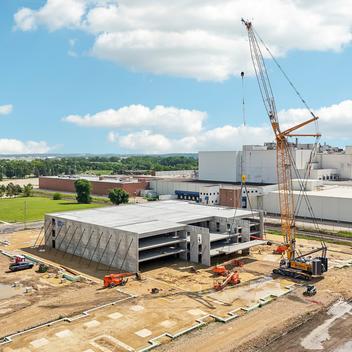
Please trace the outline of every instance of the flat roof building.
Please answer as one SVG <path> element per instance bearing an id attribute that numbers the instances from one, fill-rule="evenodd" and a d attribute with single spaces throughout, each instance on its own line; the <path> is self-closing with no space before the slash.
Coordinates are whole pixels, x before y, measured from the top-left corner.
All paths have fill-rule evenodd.
<path id="1" fill-rule="evenodd" d="M 296 185 L 293 195 L 295 204 L 298 204 L 296 216 L 303 218 L 313 218 L 313 216 L 319 220 L 328 220 L 336 222 L 348 223 L 352 223 L 352 215 L 351 211 L 352 207 L 352 186 L 344 186 L 324 184 L 320 183 L 315 186 L 313 185 L 308 188 L 306 186 L 305 199 L 302 199 L 302 193 Z M 266 191 L 264 186 L 263 204 L 262 209 L 269 214 L 280 215 L 279 202 L 279 192 L 277 189 Z M 309 202 L 309 207 L 306 201 L 307 199 Z M 311 180 L 318 182 L 317 180 Z"/>
<path id="2" fill-rule="evenodd" d="M 141 263 L 169 256 L 175 256 L 184 260 L 211 265 L 211 258 L 218 255 L 246 251 L 252 246 L 265 243 L 257 239 L 263 234 L 263 225 L 262 218 L 258 212 L 253 212 L 241 209 L 233 209 L 214 206 L 210 207 L 181 201 L 160 201 L 146 203 L 49 214 L 45 218 L 45 245 L 49 247 L 116 268 L 133 272 L 139 272 Z"/>
<path id="3" fill-rule="evenodd" d="M 63 192 L 75 192 L 74 182 L 79 179 L 85 179 L 91 182 L 92 188 L 92 194 L 104 196 L 108 195 L 109 191 L 115 188 L 120 188 L 125 190 L 131 196 L 139 195 L 141 190 L 143 190 L 147 188 L 149 184 L 147 180 L 140 178 L 135 178 L 128 176 L 99 176 L 101 177 L 82 175 L 70 175 L 66 176 L 39 176 L 39 189 Z"/>

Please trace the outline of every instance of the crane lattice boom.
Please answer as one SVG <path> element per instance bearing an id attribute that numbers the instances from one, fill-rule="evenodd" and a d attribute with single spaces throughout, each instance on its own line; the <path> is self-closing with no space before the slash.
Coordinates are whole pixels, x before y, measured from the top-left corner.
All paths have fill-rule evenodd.
<path id="1" fill-rule="evenodd" d="M 274 96 L 260 46 L 255 33 L 251 22 L 242 20 L 247 29 L 251 56 L 260 91 L 266 111 L 270 121 L 275 137 L 276 142 L 277 164 L 277 173 L 280 209 L 281 217 L 281 228 L 287 248 L 287 259 L 290 261 L 295 259 L 296 250 L 295 245 L 295 208 L 292 183 L 292 171 L 294 164 L 292 157 L 291 147 L 288 141 L 288 137 L 297 136 L 306 136 L 319 137 L 319 134 L 298 134 L 293 132 L 319 119 L 312 113 L 313 117 L 306 121 L 281 132 Z"/>

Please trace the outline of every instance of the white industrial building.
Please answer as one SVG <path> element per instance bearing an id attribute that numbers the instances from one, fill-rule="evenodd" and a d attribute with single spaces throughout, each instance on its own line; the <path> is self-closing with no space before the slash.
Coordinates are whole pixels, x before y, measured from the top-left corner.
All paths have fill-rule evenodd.
<path id="1" fill-rule="evenodd" d="M 249 183 L 266 184 L 274 184 L 277 182 L 276 163 L 276 153 L 275 144 L 271 143 L 267 143 L 262 146 L 258 145 L 244 145 L 241 151 L 205 151 L 199 152 L 199 180 L 205 181 L 222 182 L 230 182 L 234 183 L 241 182 L 241 174 L 245 174 Z M 322 147 L 313 161 L 309 178 L 325 180 L 352 179 L 352 147 L 346 147 L 344 151 L 327 151 Z M 307 144 L 292 145 L 292 153 L 298 172 L 302 176 L 310 159 L 312 149 L 312 145 Z M 294 177 L 298 176 L 293 172 Z"/>
<path id="2" fill-rule="evenodd" d="M 332 169 L 332 175 L 336 174 L 339 179 L 346 180 L 352 180 L 352 146 L 346 146 L 345 150 L 337 152 L 327 153 L 319 153 L 316 158 L 317 169 Z M 332 180 L 337 179 L 332 177 L 326 177 L 320 179 L 328 180 Z"/>
<path id="3" fill-rule="evenodd" d="M 199 169 L 199 179 L 204 181 L 225 182 L 241 182 L 241 165 L 242 151 L 201 151 L 198 153 Z"/>
<path id="4" fill-rule="evenodd" d="M 336 222 L 343 222 L 352 223 L 352 186 L 346 186 L 323 184 L 323 182 L 318 180 L 311 180 L 307 184 L 305 193 L 313 210 L 315 218 L 319 220 L 330 220 Z M 280 215 L 279 204 L 279 193 L 276 186 L 274 190 L 272 188 L 263 187 L 262 204 L 262 209 L 268 214 Z M 303 198 L 297 210 L 296 216 L 304 218 L 312 218 L 312 215 L 308 208 L 307 203 Z M 299 185 L 294 181 L 294 198 L 295 204 L 297 204 L 301 194 Z"/>
<path id="5" fill-rule="evenodd" d="M 200 262 L 205 265 L 211 265 L 211 258 L 221 255 L 239 252 L 247 253 L 252 246 L 266 243 L 259 239 L 263 233 L 263 218 L 261 213 L 240 209 L 225 208 L 216 206 L 212 207 L 182 201 L 161 201 L 142 204 L 108 207 L 60 213 L 47 214 L 45 218 L 45 247 L 51 248 L 86 259 L 89 263 L 94 262 L 127 271 L 138 272 L 141 264 L 149 261 L 171 256 L 197 263 Z"/>
<path id="6" fill-rule="evenodd" d="M 155 179 L 149 181 L 149 186 L 153 192 L 160 196 L 169 195 L 176 199 L 187 200 L 195 201 L 204 205 L 215 205 L 219 204 L 219 191 L 220 185 L 218 184 L 197 182 L 198 181 L 185 181 L 178 179 L 173 180 L 167 179 Z"/>

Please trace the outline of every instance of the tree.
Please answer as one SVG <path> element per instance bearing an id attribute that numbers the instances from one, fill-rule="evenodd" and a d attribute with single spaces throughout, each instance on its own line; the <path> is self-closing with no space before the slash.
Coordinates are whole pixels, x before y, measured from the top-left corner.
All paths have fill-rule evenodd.
<path id="1" fill-rule="evenodd" d="M 11 197 L 15 195 L 16 194 L 15 185 L 11 182 L 7 184 L 6 189 L 6 195 L 7 197 Z"/>
<path id="2" fill-rule="evenodd" d="M 57 192 L 53 194 L 53 200 L 61 200 L 62 199 L 62 195 L 58 192 Z"/>
<path id="3" fill-rule="evenodd" d="M 115 188 L 109 192 L 108 196 L 110 200 L 113 204 L 117 205 L 125 203 L 128 203 L 129 199 L 129 194 L 124 190 L 120 188 Z"/>
<path id="4" fill-rule="evenodd" d="M 7 184 L 6 189 L 6 196 L 10 197 L 18 195 L 22 193 L 22 189 L 20 185 L 16 185 L 11 182 Z"/>
<path id="5" fill-rule="evenodd" d="M 20 185 L 16 184 L 15 186 L 14 184 L 14 195 L 18 195 L 22 193 L 23 191 L 22 187 Z"/>
<path id="6" fill-rule="evenodd" d="M 6 192 L 6 188 L 5 185 L 0 185 L 0 198 L 3 197 Z"/>
<path id="7" fill-rule="evenodd" d="M 87 204 L 91 203 L 92 199 L 91 194 L 91 184 L 88 180 L 82 179 L 77 179 L 74 184 L 77 196 L 76 197 L 77 202 Z"/>
<path id="8" fill-rule="evenodd" d="M 23 186 L 23 190 L 22 192 L 24 197 L 29 197 L 33 196 L 33 185 L 29 183 L 29 184 Z"/>

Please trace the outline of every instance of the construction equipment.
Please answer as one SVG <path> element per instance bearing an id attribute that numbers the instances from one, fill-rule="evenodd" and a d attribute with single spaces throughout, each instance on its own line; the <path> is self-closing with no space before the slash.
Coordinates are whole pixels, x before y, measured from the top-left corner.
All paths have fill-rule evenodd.
<path id="1" fill-rule="evenodd" d="M 49 268 L 48 265 L 44 264 L 45 263 L 41 263 L 39 264 L 38 273 L 43 273 L 47 272 Z"/>
<path id="2" fill-rule="evenodd" d="M 151 291 L 152 294 L 158 294 L 160 291 L 160 289 L 158 288 L 152 288 Z"/>
<path id="3" fill-rule="evenodd" d="M 313 285 L 308 285 L 305 292 L 303 294 L 306 296 L 314 296 L 317 292 L 316 287 Z"/>
<path id="4" fill-rule="evenodd" d="M 273 273 L 301 279 L 309 280 L 312 275 L 321 275 L 328 270 L 328 261 L 326 257 L 327 248 L 323 240 L 321 240 L 321 248 L 316 249 L 304 255 L 300 255 L 296 248 L 295 206 L 292 182 L 292 171 L 294 171 L 299 181 L 302 194 L 305 195 L 305 182 L 301 178 L 292 155 L 292 146 L 287 139 L 290 137 L 315 137 L 316 141 L 315 146 L 318 146 L 319 133 L 297 133 L 296 131 L 313 123 L 317 124 L 318 117 L 314 114 L 269 50 L 255 31 L 251 22 L 242 19 L 248 33 L 250 52 L 262 99 L 275 136 L 276 146 L 277 176 L 279 199 L 281 218 L 281 231 L 284 238 L 284 242 L 285 250 L 281 249 L 285 255 L 280 262 L 280 267 L 273 270 Z M 283 131 L 280 126 L 274 97 L 271 85 L 258 39 L 265 48 L 273 60 L 305 106 L 312 117 L 305 121 Z M 313 258 L 307 256 L 321 251 L 320 257 Z M 312 210 L 307 197 L 304 197 L 308 207 Z M 313 152 L 316 148 L 313 148 L 311 158 L 307 166 L 311 165 Z M 305 176 L 308 177 L 308 166 Z"/>
<path id="5" fill-rule="evenodd" d="M 111 274 L 104 276 L 104 288 L 110 288 L 118 286 L 124 286 L 126 285 L 128 281 L 128 277 L 132 276 L 134 274 L 132 273 L 120 273 L 118 274 Z"/>
<path id="6" fill-rule="evenodd" d="M 243 261 L 242 261 L 238 259 L 233 259 L 231 262 L 231 264 L 235 267 L 243 267 L 244 264 Z"/>
<path id="7" fill-rule="evenodd" d="M 213 273 L 218 275 L 221 276 L 227 276 L 229 272 L 229 270 L 223 265 L 217 265 L 213 267 L 212 270 Z"/>
<path id="8" fill-rule="evenodd" d="M 236 285 L 240 283 L 239 273 L 236 271 L 232 271 L 228 273 L 225 279 L 221 282 L 219 281 L 215 282 L 213 288 L 217 291 L 219 291 L 223 289 L 228 285 Z"/>
<path id="9" fill-rule="evenodd" d="M 286 245 L 279 245 L 273 250 L 273 254 L 276 254 L 283 255 L 286 251 L 288 249 Z"/>

